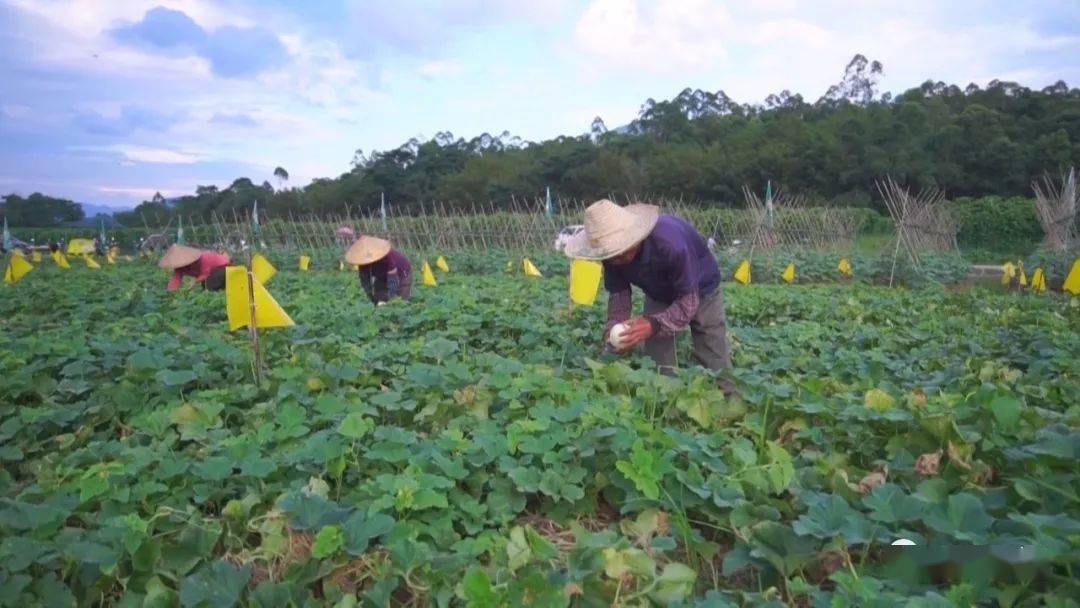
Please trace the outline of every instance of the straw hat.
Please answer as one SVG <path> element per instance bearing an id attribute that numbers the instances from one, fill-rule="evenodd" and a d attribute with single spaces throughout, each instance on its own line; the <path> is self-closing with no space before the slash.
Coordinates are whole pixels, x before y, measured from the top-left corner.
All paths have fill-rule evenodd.
<path id="1" fill-rule="evenodd" d="M 345 253 L 345 261 L 350 264 L 361 265 L 367 265 L 375 262 L 385 257 L 391 251 L 391 245 L 389 241 L 369 236 L 362 236 L 353 243 Z"/>
<path id="2" fill-rule="evenodd" d="M 574 235 L 568 240 L 564 251 L 568 257 L 581 259 L 604 260 L 617 256 L 641 242 L 651 233 L 659 217 L 659 208 L 652 205 L 637 204 L 621 207 L 609 200 L 603 199 L 592 204 L 585 211 L 584 230 Z"/>
<path id="3" fill-rule="evenodd" d="M 197 261 L 201 256 L 203 252 L 199 249 L 178 244 L 173 244 L 167 250 L 159 263 L 160 268 L 176 269 L 185 267 Z"/>

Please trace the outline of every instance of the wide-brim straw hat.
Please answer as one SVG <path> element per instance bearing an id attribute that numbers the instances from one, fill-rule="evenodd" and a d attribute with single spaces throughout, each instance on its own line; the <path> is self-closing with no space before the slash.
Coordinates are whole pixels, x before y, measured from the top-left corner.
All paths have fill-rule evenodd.
<path id="1" fill-rule="evenodd" d="M 584 229 L 568 239 L 564 251 L 568 257 L 579 259 L 606 260 L 625 252 L 644 240 L 651 233 L 659 218 L 659 208 L 653 205 L 635 204 L 621 207 L 606 198 L 592 204 L 585 210 Z"/>
<path id="2" fill-rule="evenodd" d="M 176 269 L 185 267 L 197 261 L 201 256 L 203 251 L 199 249 L 179 244 L 173 244 L 167 250 L 159 263 L 160 268 Z"/>
<path id="3" fill-rule="evenodd" d="M 375 262 L 385 257 L 391 251 L 391 244 L 389 241 L 370 236 L 362 236 L 353 243 L 345 253 L 345 261 L 350 264 L 361 265 L 367 265 Z"/>

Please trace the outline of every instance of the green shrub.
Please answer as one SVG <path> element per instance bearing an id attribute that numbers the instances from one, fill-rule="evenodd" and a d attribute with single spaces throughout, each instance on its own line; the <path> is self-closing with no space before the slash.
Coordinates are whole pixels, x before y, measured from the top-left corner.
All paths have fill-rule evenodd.
<path id="1" fill-rule="evenodd" d="M 1043 233 L 1036 214 L 1033 199 L 1021 197 L 1006 198 L 997 196 L 978 198 L 962 197 L 951 202 L 948 209 L 959 222 L 958 242 L 964 248 L 979 248 L 1011 255 L 1021 254 L 1032 251 L 1042 239 Z"/>

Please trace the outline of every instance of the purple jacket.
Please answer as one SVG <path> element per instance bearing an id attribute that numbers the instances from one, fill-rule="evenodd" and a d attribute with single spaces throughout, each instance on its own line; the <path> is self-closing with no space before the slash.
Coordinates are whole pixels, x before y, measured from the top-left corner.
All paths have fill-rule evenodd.
<path id="1" fill-rule="evenodd" d="M 392 249 L 385 257 L 371 264 L 359 266 L 359 276 L 362 287 L 373 303 L 384 302 L 397 295 L 402 285 L 412 284 L 412 267 L 408 259 L 401 253 Z"/>
<path id="2" fill-rule="evenodd" d="M 693 293 L 703 298 L 713 293 L 720 284 L 721 277 L 717 261 L 709 250 L 705 240 L 692 225 L 682 219 L 667 215 L 661 215 L 651 233 L 642 243 L 641 249 L 633 261 L 623 266 L 604 261 L 604 279 L 606 291 L 613 293 L 630 290 L 630 285 L 637 285 L 654 301 L 670 304 L 681 296 Z"/>

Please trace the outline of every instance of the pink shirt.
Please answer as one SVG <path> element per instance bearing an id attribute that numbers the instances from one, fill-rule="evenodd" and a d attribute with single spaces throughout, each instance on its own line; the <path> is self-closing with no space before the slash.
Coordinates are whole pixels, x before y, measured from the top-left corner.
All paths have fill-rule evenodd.
<path id="1" fill-rule="evenodd" d="M 185 267 L 179 268 L 175 270 L 173 275 L 167 286 L 167 291 L 173 291 L 180 287 L 183 277 L 186 276 L 194 277 L 197 282 L 204 282 L 212 271 L 219 267 L 228 265 L 230 261 L 230 257 L 226 254 L 222 254 L 214 252 L 204 252 L 197 261 Z"/>

